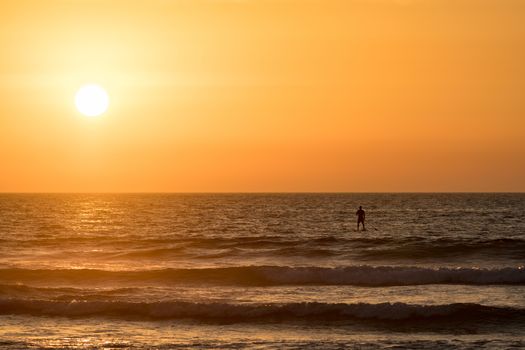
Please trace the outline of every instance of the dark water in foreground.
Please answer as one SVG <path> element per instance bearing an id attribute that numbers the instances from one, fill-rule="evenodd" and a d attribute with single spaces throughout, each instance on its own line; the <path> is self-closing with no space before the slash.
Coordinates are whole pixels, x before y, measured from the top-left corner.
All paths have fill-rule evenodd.
<path id="1" fill-rule="evenodd" d="M 349 348 L 373 349 L 434 348 L 464 349 L 525 347 L 525 194 L 150 194 L 104 194 L 54 195 L 0 194 L 0 348 L 256 348 L 260 349 Z M 367 231 L 355 231 L 355 211 L 360 204 L 367 212 Z"/>

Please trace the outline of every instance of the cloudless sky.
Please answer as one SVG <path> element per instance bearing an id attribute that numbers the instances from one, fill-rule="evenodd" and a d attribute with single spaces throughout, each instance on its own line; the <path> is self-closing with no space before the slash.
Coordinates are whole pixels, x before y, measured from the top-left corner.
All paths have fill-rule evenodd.
<path id="1" fill-rule="evenodd" d="M 0 2 L 0 192 L 108 192 L 321 191 L 525 191 L 525 1 L 511 0 L 133 0 L 123 1 L 79 0 L 23 0 Z M 107 90 L 111 101 L 108 112 L 98 118 L 83 117 L 74 107 L 74 94 L 84 83 L 98 83 Z"/>

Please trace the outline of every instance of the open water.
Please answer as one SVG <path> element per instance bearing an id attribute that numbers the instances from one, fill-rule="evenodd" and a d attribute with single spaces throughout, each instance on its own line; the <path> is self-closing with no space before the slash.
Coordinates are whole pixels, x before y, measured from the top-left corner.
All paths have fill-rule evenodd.
<path id="1" fill-rule="evenodd" d="M 0 347 L 9 349 L 30 348 L 134 348 L 199 348 L 314 349 L 337 348 L 376 349 L 476 349 L 525 347 L 525 194 L 1 194 L 0 199 Z M 356 231 L 356 210 L 360 204 L 367 212 L 367 231 Z"/>

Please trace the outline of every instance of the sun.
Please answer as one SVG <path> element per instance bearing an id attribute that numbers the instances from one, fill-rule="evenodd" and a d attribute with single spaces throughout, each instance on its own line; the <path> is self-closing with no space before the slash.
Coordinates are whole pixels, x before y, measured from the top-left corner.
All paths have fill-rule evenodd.
<path id="1" fill-rule="evenodd" d="M 99 116 L 104 113 L 107 109 L 109 105 L 109 97 L 106 91 L 100 86 L 96 84 L 87 84 L 80 87 L 75 97 L 75 104 L 79 112 L 86 116 L 91 117 Z"/>

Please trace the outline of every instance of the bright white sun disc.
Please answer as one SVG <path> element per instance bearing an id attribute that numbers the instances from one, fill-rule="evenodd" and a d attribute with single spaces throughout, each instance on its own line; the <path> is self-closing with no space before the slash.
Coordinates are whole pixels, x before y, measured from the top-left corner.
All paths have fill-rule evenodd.
<path id="1" fill-rule="evenodd" d="M 98 85 L 94 84 L 89 84 L 81 87 L 76 94 L 75 99 L 75 104 L 79 112 L 85 115 L 91 117 L 100 115 L 106 111 L 109 105 L 109 99 L 108 95 L 104 89 Z"/>

